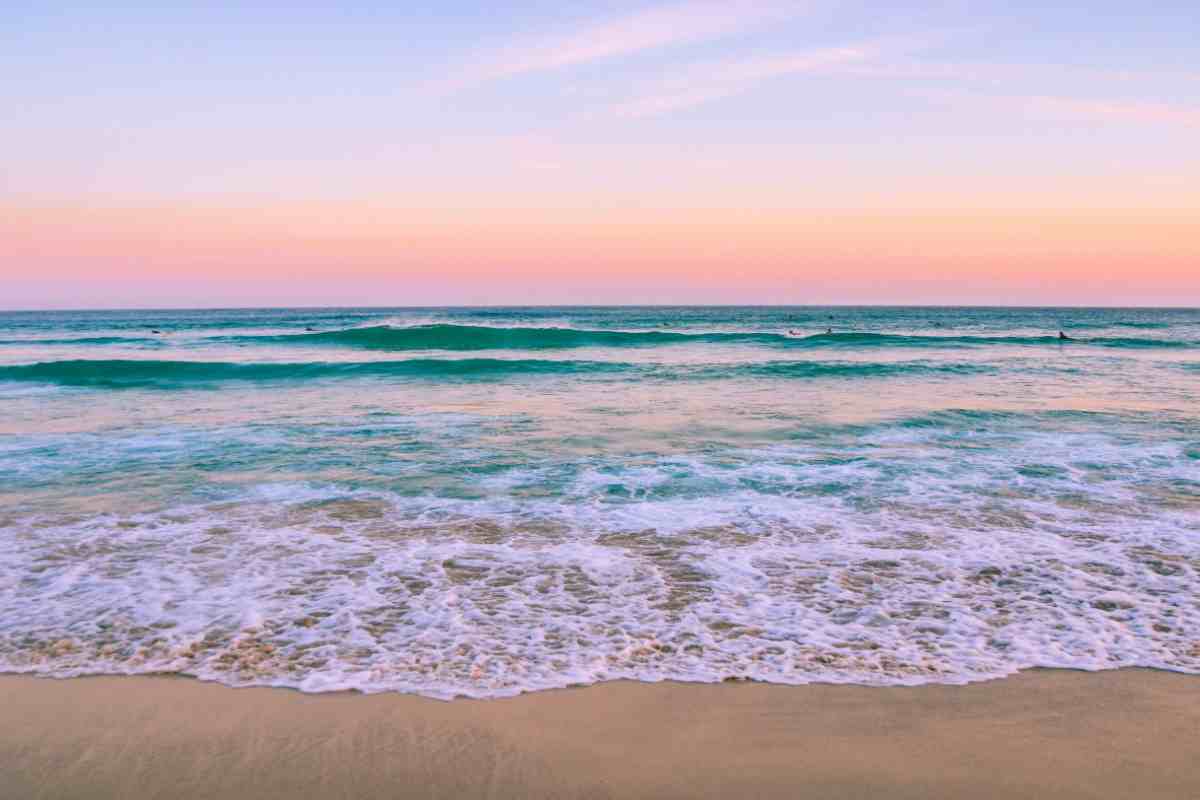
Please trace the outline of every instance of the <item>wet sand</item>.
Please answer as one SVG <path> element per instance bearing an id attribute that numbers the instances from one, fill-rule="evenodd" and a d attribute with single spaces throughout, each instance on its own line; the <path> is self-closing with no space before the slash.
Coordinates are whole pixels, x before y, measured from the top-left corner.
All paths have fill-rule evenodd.
<path id="1" fill-rule="evenodd" d="M 234 689 L 177 677 L 103 677 L 62 680 L 0 675 L 0 796 L 7 800 L 30 798 L 221 798 L 225 800 L 327 798 L 848 798 L 1200 798 L 1200 677 L 1142 670 L 1091 673 L 1039 670 L 983 684 L 905 688 L 614 683 L 499 700 L 442 702 L 404 695 L 306 694 L 283 689 Z"/>

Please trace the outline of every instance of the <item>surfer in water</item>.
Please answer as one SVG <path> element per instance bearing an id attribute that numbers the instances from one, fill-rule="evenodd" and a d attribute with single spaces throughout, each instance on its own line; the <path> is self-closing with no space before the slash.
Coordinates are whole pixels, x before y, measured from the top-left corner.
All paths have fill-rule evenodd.
<path id="1" fill-rule="evenodd" d="M 1073 338 L 1068 336 L 1062 331 L 1060 330 L 1058 334 L 1058 339 L 1061 341 L 1073 341 Z"/>

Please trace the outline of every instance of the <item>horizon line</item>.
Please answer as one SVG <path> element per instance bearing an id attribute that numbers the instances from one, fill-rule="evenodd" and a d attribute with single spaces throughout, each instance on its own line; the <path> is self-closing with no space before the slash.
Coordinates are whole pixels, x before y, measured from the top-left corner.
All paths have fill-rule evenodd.
<path id="1" fill-rule="evenodd" d="M 589 304 L 585 303 L 475 304 L 458 304 L 424 305 L 297 305 L 275 306 L 110 306 L 90 307 L 0 308 L 0 314 L 122 312 L 249 311 L 318 310 L 428 310 L 451 309 L 562 309 L 697 308 L 908 308 L 918 309 L 1046 309 L 1150 311 L 1161 310 L 1177 311 L 1182 310 L 1200 311 L 1200 305 L 1113 305 L 934 303 L 822 303 L 806 304 L 784 303 L 667 303 Z"/>

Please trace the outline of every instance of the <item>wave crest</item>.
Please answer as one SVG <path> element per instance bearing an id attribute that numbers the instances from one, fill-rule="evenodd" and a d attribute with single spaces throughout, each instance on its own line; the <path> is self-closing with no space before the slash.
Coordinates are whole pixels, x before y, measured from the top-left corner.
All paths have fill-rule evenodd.
<path id="1" fill-rule="evenodd" d="M 236 381 L 264 382 L 356 378 L 379 378 L 443 380 L 466 379 L 499 379 L 543 375 L 603 376 L 616 375 L 665 380 L 876 378 L 909 375 L 962 375 L 994 372 L 990 366 L 965 363 L 824 361 L 776 361 L 736 364 L 702 364 L 677 367 L 624 362 L 573 360 L 472 358 L 420 359 L 359 362 L 247 363 L 150 360 L 69 360 L 0 367 L 0 381 L 37 382 L 67 386 L 101 388 L 171 388 Z"/>
<path id="2" fill-rule="evenodd" d="M 755 344 L 787 348 L 935 348 L 998 345 L 1033 346 L 1098 346 L 1116 348 L 1165 348 L 1194 347 L 1196 343 L 1176 340 L 1118 337 L 1077 338 L 1065 342 L 1054 336 L 911 335 L 864 332 L 840 332 L 805 335 L 764 332 L 707 332 L 594 330 L 552 327 L 500 327 L 446 324 L 433 324 L 408 327 L 375 326 L 331 331 L 263 337 L 242 337 L 238 341 L 276 344 L 329 345 L 356 349 L 389 351 L 428 350 L 466 351 L 499 349 L 520 350 L 562 349 L 592 347 L 620 347 L 629 348 L 689 344 Z"/>

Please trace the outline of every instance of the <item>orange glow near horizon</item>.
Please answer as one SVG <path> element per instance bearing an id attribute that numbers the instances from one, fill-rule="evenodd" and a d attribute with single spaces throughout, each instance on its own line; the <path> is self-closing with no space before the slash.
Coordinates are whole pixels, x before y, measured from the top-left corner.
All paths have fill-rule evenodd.
<path id="1" fill-rule="evenodd" d="M 470 211 L 317 205 L 286 208 L 201 208 L 171 207 L 7 209 L 0 218 L 6 280 L 230 283 L 289 280 L 333 281 L 423 288 L 451 281 L 497 290 L 514 288 L 496 302 L 519 302 L 519 282 L 536 282 L 551 301 L 568 302 L 591 290 L 603 296 L 644 285 L 683 288 L 714 303 L 749 290 L 768 293 L 763 301 L 802 302 L 815 286 L 827 285 L 830 302 L 844 289 L 844 302 L 874 301 L 865 289 L 888 283 L 936 282 L 939 292 L 982 303 L 999 291 L 1017 298 L 1053 287 L 1054 303 L 1073 291 L 1086 303 L 1122 304 L 1122 287 L 1156 291 L 1180 304 L 1200 304 L 1200 227 L 1190 212 L 951 210 L 824 211 L 769 209 L 749 213 L 726 209 L 491 209 Z M 895 302 L 922 302 L 922 297 L 900 297 Z"/>

